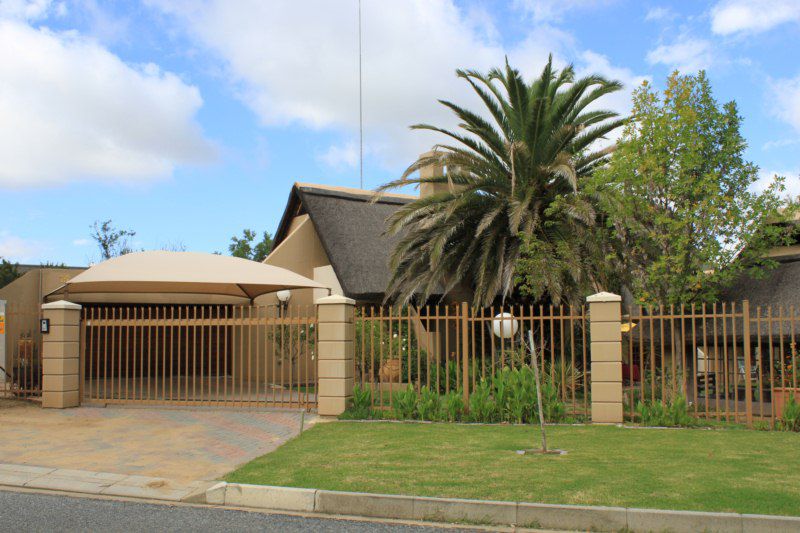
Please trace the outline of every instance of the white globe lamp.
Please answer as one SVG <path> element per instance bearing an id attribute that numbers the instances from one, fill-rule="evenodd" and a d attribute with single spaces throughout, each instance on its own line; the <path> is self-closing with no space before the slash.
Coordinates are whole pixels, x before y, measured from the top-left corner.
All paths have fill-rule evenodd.
<path id="1" fill-rule="evenodd" d="M 519 326 L 519 321 L 514 318 L 512 314 L 503 312 L 496 315 L 492 321 L 492 327 L 494 335 L 503 339 L 508 339 L 512 337 L 517 333 Z"/>
<path id="2" fill-rule="evenodd" d="M 279 301 L 283 304 L 285 304 L 290 300 L 291 296 L 291 291 L 287 289 L 288 290 L 283 290 L 277 291 L 276 296 Z"/>

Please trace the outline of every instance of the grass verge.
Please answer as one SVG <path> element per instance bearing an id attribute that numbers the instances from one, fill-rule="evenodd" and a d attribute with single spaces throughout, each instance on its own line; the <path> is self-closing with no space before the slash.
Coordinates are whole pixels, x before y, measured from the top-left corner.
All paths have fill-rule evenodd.
<path id="1" fill-rule="evenodd" d="M 303 487 L 334 490 L 458 498 L 767 514 L 800 515 L 800 434 L 735 430 L 708 430 L 636 429 L 607 426 L 556 426 L 547 428 L 549 445 L 570 452 L 563 456 L 517 455 L 514 450 L 538 446 L 538 432 L 534 427 L 434 424 L 337 422 L 320 424 L 271 453 L 252 461 L 225 477 L 229 482 Z"/>

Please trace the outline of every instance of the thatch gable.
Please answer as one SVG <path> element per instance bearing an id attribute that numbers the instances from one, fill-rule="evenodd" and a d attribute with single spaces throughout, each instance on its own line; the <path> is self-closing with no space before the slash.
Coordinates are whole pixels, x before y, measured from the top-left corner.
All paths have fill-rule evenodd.
<path id="1" fill-rule="evenodd" d="M 397 194 L 384 195 L 377 202 L 372 202 L 373 192 L 364 190 L 295 183 L 288 204 L 275 237 L 275 247 L 287 236 L 292 219 L 296 216 L 308 214 L 341 285 L 345 295 L 358 301 L 379 303 L 383 300 L 385 290 L 391 276 L 389 265 L 391 253 L 399 237 L 385 235 L 387 219 L 401 206 L 413 201 L 417 197 Z"/>

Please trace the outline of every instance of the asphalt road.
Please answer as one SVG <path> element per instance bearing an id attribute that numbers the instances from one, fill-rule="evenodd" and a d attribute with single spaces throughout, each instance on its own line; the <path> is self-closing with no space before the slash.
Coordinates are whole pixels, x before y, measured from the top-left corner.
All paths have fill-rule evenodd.
<path id="1" fill-rule="evenodd" d="M 0 491 L 0 531 L 28 532 L 93 531 L 133 533 L 167 531 L 171 532 L 254 531 L 298 532 L 302 531 L 325 532 L 396 532 L 409 533 L 442 532 L 437 528 L 374 522 L 364 522 L 270 514 L 205 507 L 163 505 L 126 501 L 104 500 L 35 493 Z"/>

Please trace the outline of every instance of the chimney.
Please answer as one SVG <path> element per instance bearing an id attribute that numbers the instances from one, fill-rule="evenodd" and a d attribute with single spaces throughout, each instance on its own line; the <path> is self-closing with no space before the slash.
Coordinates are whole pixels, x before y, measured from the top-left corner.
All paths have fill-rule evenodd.
<path id="1" fill-rule="evenodd" d="M 451 187 L 449 183 L 445 182 L 441 183 L 420 183 L 420 198 L 424 198 L 439 193 L 450 191 Z M 421 179 L 422 178 L 431 178 L 445 175 L 444 168 L 441 164 L 430 164 L 419 169 Z M 436 151 L 431 151 L 423 153 L 418 157 L 422 158 L 429 157 L 436 155 Z"/>

